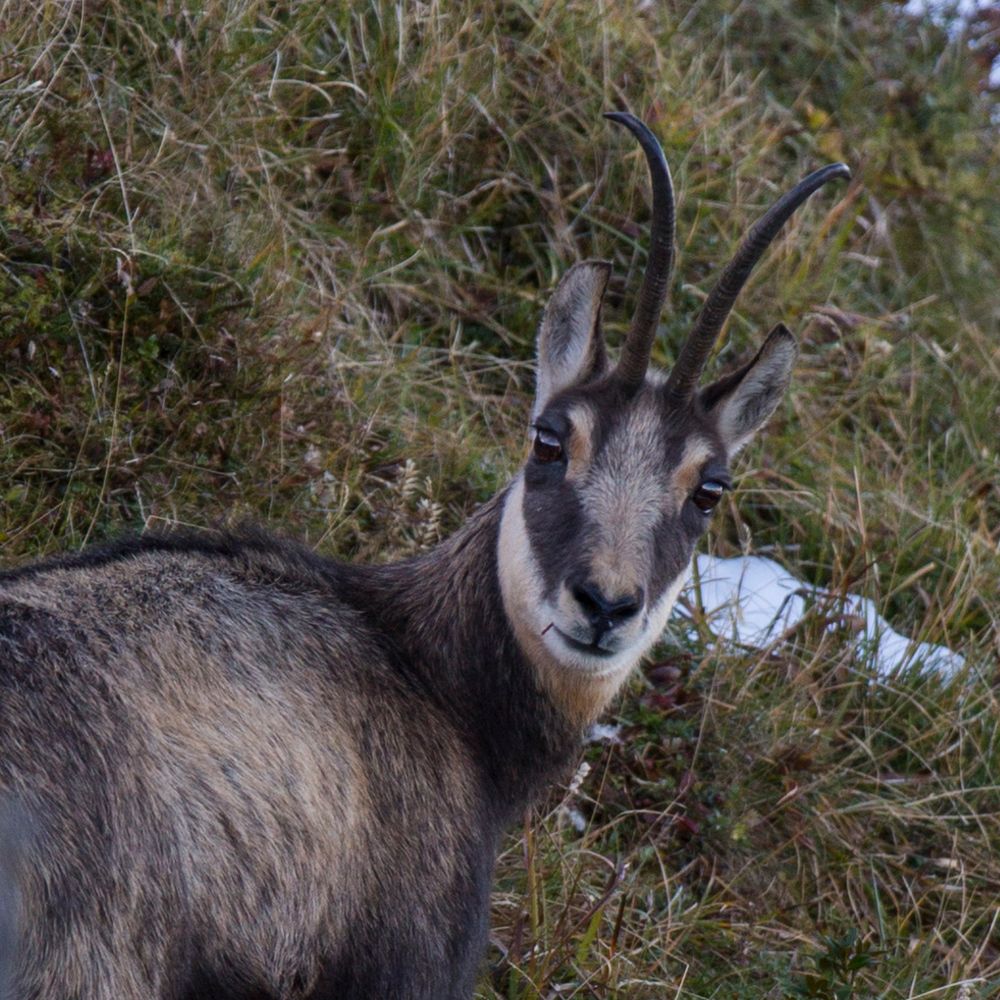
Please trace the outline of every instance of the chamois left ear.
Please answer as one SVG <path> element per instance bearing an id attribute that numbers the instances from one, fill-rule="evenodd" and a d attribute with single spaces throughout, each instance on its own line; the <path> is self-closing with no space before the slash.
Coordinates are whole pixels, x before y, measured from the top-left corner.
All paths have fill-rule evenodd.
<path id="1" fill-rule="evenodd" d="M 537 417 L 555 394 L 571 386 L 588 381 L 602 374 L 608 365 L 600 321 L 601 305 L 612 267 L 608 262 L 589 260 L 573 265 L 559 282 L 544 312 L 537 339 L 537 379 L 533 418 Z"/>
<path id="2" fill-rule="evenodd" d="M 746 366 L 720 379 L 702 390 L 701 399 L 704 409 L 715 418 L 717 429 L 731 457 L 746 445 L 774 412 L 787 389 L 798 350 L 794 337 L 783 324 L 779 324 L 770 333 L 756 356 Z"/>

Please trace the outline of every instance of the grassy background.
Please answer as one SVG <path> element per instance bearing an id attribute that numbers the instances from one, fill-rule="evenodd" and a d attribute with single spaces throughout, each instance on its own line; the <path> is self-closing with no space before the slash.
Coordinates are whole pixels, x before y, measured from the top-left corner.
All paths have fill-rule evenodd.
<path id="1" fill-rule="evenodd" d="M 780 648 L 761 653 L 672 640 L 611 713 L 624 739 L 588 749 L 589 772 L 531 817 L 501 856 L 492 949 L 479 997 L 982 997 L 1000 993 L 1000 752 L 996 668 L 1000 645 L 1000 342 L 996 285 L 1000 262 L 997 97 L 982 89 L 1000 21 L 996 6 L 978 24 L 978 48 L 887 3 L 707 2 L 422 3 L 214 0 L 186 6 L 172 0 L 0 1 L 0 320 L 4 389 L 0 397 L 0 546 L 7 563 L 165 521 L 204 524 L 248 514 L 344 558 L 388 559 L 434 543 L 504 482 L 519 460 L 529 406 L 533 330 L 548 288 L 573 260 L 596 255 L 615 261 L 607 324 L 612 341 L 624 330 L 644 257 L 648 186 L 632 139 L 600 119 L 601 110 L 628 106 L 656 128 L 673 167 L 679 195 L 679 269 L 655 358 L 668 364 L 720 265 L 761 208 L 815 165 L 842 158 L 856 171 L 850 188 L 821 194 L 794 219 L 740 301 L 717 363 L 743 358 L 773 321 L 792 322 L 803 353 L 790 400 L 740 466 L 741 489 L 712 524 L 712 552 L 766 551 L 809 580 L 870 595 L 899 630 L 964 651 L 970 675 L 952 686 L 910 675 L 878 687 L 850 651 L 851 622 L 834 631 L 820 608 Z"/>

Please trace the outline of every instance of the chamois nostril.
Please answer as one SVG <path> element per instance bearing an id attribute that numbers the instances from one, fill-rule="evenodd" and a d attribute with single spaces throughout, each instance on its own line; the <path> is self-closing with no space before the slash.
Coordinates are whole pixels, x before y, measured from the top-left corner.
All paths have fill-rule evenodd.
<path id="1" fill-rule="evenodd" d="M 601 593 L 589 584 L 576 584 L 571 586 L 571 594 L 586 614 L 588 619 L 592 622 L 604 617 L 603 612 L 604 603 Z"/>
<path id="2" fill-rule="evenodd" d="M 610 616 L 615 620 L 620 622 L 632 617 L 638 613 L 643 606 L 644 593 L 641 587 L 635 594 L 628 596 L 622 598 L 612 604 L 610 610 Z"/>
<path id="3" fill-rule="evenodd" d="M 570 592 L 587 616 L 588 620 L 595 626 L 603 623 L 607 627 L 619 624 L 634 616 L 641 609 L 644 594 L 641 587 L 636 593 L 611 600 L 605 597 L 597 587 L 589 583 L 577 583 L 570 586 Z"/>

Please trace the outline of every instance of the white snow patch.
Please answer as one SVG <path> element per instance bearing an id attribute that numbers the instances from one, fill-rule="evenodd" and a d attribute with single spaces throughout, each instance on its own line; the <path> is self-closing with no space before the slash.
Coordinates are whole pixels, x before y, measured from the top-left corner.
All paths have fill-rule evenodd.
<path id="1" fill-rule="evenodd" d="M 700 554 L 695 560 L 695 578 L 688 583 L 685 593 L 689 601 L 696 602 L 699 591 L 709 628 L 716 637 L 754 648 L 763 648 L 775 642 L 803 618 L 811 606 L 821 602 L 826 610 L 826 617 L 835 619 L 827 626 L 830 630 L 848 628 L 854 633 L 853 646 L 860 661 L 868 664 L 880 679 L 890 678 L 910 665 L 951 678 L 964 666 L 964 657 L 944 646 L 913 641 L 895 630 L 878 612 L 873 600 L 852 594 L 842 597 L 801 581 L 773 560 L 758 556 L 746 556 L 726 559 Z M 679 605 L 676 613 L 686 614 Z"/>

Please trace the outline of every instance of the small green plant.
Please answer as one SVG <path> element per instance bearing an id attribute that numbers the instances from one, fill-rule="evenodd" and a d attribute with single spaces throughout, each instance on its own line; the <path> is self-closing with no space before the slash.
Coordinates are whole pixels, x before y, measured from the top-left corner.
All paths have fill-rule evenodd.
<path id="1" fill-rule="evenodd" d="M 822 938 L 825 950 L 811 958 L 815 969 L 802 973 L 800 982 L 793 987 L 790 997 L 812 1000 L 865 1000 L 874 995 L 859 985 L 858 980 L 862 973 L 874 967 L 881 952 L 860 938 L 856 929 L 851 928 L 842 938 L 827 936 Z"/>

